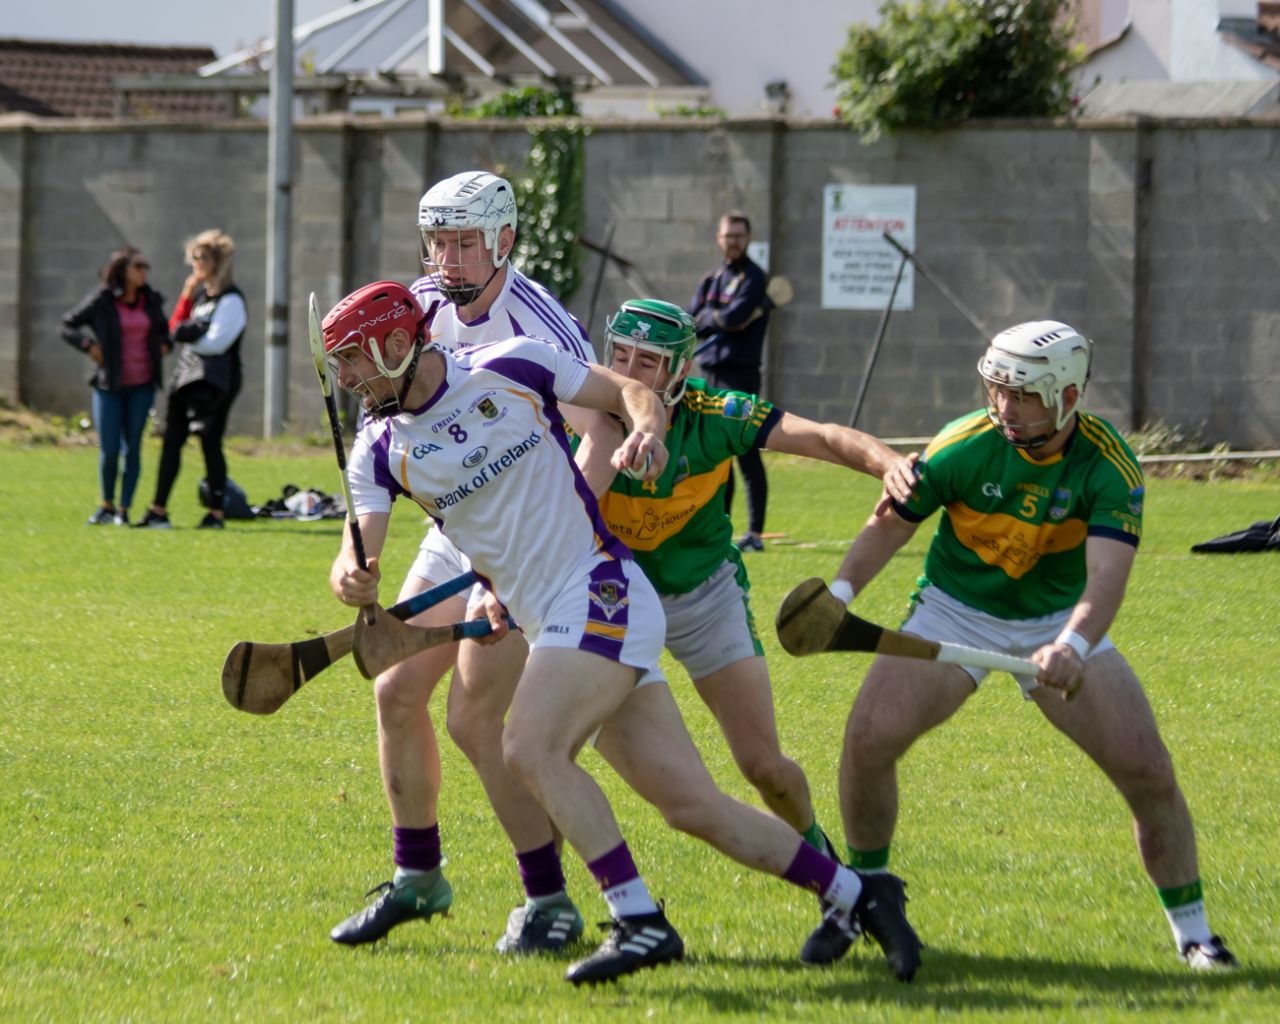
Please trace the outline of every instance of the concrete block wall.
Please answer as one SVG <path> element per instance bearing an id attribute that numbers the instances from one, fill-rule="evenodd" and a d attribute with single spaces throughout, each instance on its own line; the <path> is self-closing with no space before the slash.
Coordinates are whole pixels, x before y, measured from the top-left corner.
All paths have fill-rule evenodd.
<path id="1" fill-rule="evenodd" d="M 22 359 L 24 353 L 21 310 L 23 299 L 24 260 L 26 255 L 25 237 L 26 163 L 29 146 L 29 132 L 20 130 L 0 133 L 0 397 L 11 403 L 18 403 L 22 376 Z"/>
<path id="2" fill-rule="evenodd" d="M 1275 446 L 1280 440 L 1280 132 L 1272 125 L 1258 122 L 1228 125 L 1175 125 L 1153 133 L 1149 240 L 1148 333 L 1144 419 L 1176 424 L 1210 442 L 1240 438 L 1242 444 Z"/>
<path id="3" fill-rule="evenodd" d="M 1087 406 L 1127 429 L 1156 418 L 1241 447 L 1280 445 L 1280 241 L 1275 212 L 1280 206 L 1280 126 L 1268 121 L 1166 123 L 1148 121 L 984 123 L 941 134 L 903 134 L 866 146 L 832 122 L 594 122 L 585 142 L 585 235 L 601 243 L 612 225 L 614 250 L 633 262 L 653 294 L 685 305 L 701 276 L 717 264 L 715 221 L 725 208 L 742 207 L 752 218 L 755 238 L 771 243 L 772 270 L 793 280 L 796 301 L 774 315 L 767 354 L 766 395 L 799 414 L 843 423 L 848 419 L 882 314 L 820 308 L 822 187 L 833 182 L 917 185 L 917 253 L 990 332 L 1021 320 L 1056 316 L 1088 332 L 1099 343 Z M 103 125 L 10 117 L 0 122 L 0 378 L 5 394 L 48 412 L 75 413 L 90 407 L 85 360 L 58 339 L 59 318 L 91 287 L 109 251 L 128 241 L 148 254 L 156 284 L 172 302 L 183 280 L 182 241 L 202 228 L 220 226 L 237 240 L 237 278 L 249 300 L 245 388 L 232 414 L 232 432 L 260 431 L 265 336 L 266 126 Z M 305 297 L 314 290 L 324 308 L 357 284 L 382 276 L 407 281 L 418 274 L 416 208 L 429 183 L 469 166 L 520 174 L 531 138 L 524 126 L 507 122 L 443 122 L 416 115 L 388 121 L 330 115 L 300 123 L 295 135 L 289 428 L 313 431 L 323 414 L 306 345 Z M 982 334 L 919 272 L 913 308 L 891 316 L 859 425 L 880 434 L 926 434 L 979 402 L 974 369 Z M 585 254 L 581 287 L 569 306 L 586 324 L 598 344 L 606 314 L 640 289 L 610 265 L 595 292 L 600 258 Z"/>
<path id="4" fill-rule="evenodd" d="M 245 291 L 250 321 L 244 344 L 247 371 L 244 390 L 237 403 L 234 431 L 254 429 L 261 421 L 261 373 L 264 312 L 266 134 L 255 129 L 188 129 L 145 126 L 53 125 L 38 121 L 29 128 L 25 179 L 22 185 L 26 245 L 18 294 L 21 355 L 19 398 L 32 408 L 66 414 L 86 412 L 92 407 L 87 359 L 59 339 L 60 321 L 64 312 L 100 284 L 99 271 L 113 250 L 130 243 L 140 249 L 152 265 L 151 281 L 172 307 L 188 271 L 183 261 L 184 240 L 206 228 L 219 227 L 236 240 L 235 278 Z M 10 147 L 13 139 L 0 130 Z"/>

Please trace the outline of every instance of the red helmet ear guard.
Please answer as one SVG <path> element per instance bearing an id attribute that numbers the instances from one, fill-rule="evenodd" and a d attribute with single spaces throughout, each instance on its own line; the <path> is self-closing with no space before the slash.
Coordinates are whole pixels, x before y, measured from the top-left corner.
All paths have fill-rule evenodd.
<path id="1" fill-rule="evenodd" d="M 395 329 L 403 329 L 418 341 L 424 339 L 430 319 L 423 311 L 411 291 L 401 283 L 392 281 L 379 281 L 358 288 L 336 304 L 325 317 L 321 324 L 326 354 L 331 355 L 342 349 L 356 346 L 375 363 L 383 374 L 392 378 L 398 377 L 405 369 L 409 359 L 393 370 L 384 361 L 386 337 Z"/>

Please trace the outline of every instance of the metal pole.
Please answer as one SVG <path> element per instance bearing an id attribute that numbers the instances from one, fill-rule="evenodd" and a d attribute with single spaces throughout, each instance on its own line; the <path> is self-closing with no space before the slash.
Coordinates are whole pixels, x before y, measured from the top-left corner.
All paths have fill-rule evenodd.
<path id="1" fill-rule="evenodd" d="M 287 414 L 290 244 L 291 210 L 291 162 L 294 52 L 293 45 L 294 0 L 276 0 L 275 27 L 275 46 L 270 74 L 270 94 L 268 176 L 271 186 L 268 196 L 267 218 L 271 228 L 267 243 L 268 285 L 267 298 L 266 343 L 264 351 L 264 400 L 263 433 L 266 439 L 282 432 Z"/>
<path id="2" fill-rule="evenodd" d="M 906 259 L 911 261 L 915 267 L 970 323 L 986 342 L 992 338 L 992 333 L 982 321 L 963 304 L 955 294 L 940 279 L 935 276 L 913 251 L 909 250 L 887 231 L 882 233 L 882 237 Z"/>
<path id="3" fill-rule="evenodd" d="M 598 298 L 608 261 L 607 251 L 610 249 L 616 226 L 611 222 L 606 225 L 606 233 L 603 245 L 607 253 L 602 253 L 591 295 L 587 321 L 587 330 L 589 337 L 594 330 L 594 320 Z"/>
<path id="4" fill-rule="evenodd" d="M 884 338 L 893 305 L 908 259 L 908 254 L 898 246 L 899 250 L 902 254 L 892 288 L 884 309 L 873 345 L 869 353 L 849 423 L 851 429 L 856 426 L 875 363 Z"/>

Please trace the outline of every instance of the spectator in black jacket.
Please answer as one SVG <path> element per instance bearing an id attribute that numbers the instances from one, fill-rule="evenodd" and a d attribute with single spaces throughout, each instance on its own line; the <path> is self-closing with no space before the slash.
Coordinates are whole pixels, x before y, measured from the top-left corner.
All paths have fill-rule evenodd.
<path id="1" fill-rule="evenodd" d="M 241 386 L 242 371 L 239 347 L 248 320 L 244 297 L 232 279 L 233 240 L 227 235 L 215 229 L 202 232 L 186 244 L 186 258 L 192 269 L 170 321 L 173 337 L 181 346 L 170 384 L 162 452 L 154 500 L 139 527 L 168 528 L 167 500 L 180 468 L 182 449 L 189 434 L 196 431 L 200 436 L 211 508 L 198 527 L 222 529 L 227 469 L 222 447 L 230 406 Z"/>
<path id="2" fill-rule="evenodd" d="M 755 395 L 761 392 L 761 366 L 766 329 L 773 304 L 765 293 L 766 273 L 745 254 L 750 240 L 750 221 L 745 213 L 732 209 L 720 218 L 716 240 L 725 262 L 702 279 L 688 312 L 694 317 L 698 343 L 695 353 L 698 371 L 712 387 Z M 763 550 L 762 538 L 767 500 L 767 480 L 758 447 L 737 458 L 746 487 L 749 516 L 747 532 L 736 542 L 741 550 Z M 731 473 L 725 493 L 726 512 L 730 512 L 734 487 Z"/>
<path id="3" fill-rule="evenodd" d="M 140 475 L 142 437 L 160 378 L 162 355 L 171 351 L 169 331 L 164 315 L 162 296 L 148 284 L 149 265 L 137 248 L 127 247 L 114 251 L 100 273 L 102 285 L 91 290 L 85 298 L 62 317 L 62 338 L 87 355 L 96 367 L 91 379 L 93 420 L 99 439 L 100 506 L 88 520 L 90 525 L 128 525 L 128 512 Z M 118 505 L 114 499 L 121 455 L 125 461 Z"/>

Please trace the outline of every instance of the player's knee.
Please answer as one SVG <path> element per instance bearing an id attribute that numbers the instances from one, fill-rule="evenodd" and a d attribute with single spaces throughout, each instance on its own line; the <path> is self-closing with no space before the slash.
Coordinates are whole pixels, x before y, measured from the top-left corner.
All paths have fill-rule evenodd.
<path id="1" fill-rule="evenodd" d="M 694 780 L 686 780 L 688 784 L 664 790 L 652 801 L 668 826 L 678 831 L 709 842 L 714 839 L 715 823 L 721 816 L 718 812 L 719 802 L 731 799 L 717 789 L 708 775 L 703 785 Z"/>
<path id="2" fill-rule="evenodd" d="M 379 724 L 384 731 L 395 732 L 413 727 L 424 712 L 425 700 L 418 687 L 412 685 L 404 673 L 399 671 L 400 665 L 378 676 L 374 684 L 374 693 Z"/>
<path id="3" fill-rule="evenodd" d="M 909 744 L 900 734 L 900 730 L 882 716 L 872 713 L 855 713 L 849 721 L 846 731 L 844 757 L 852 768 L 878 769 L 897 760 Z"/>
<path id="4" fill-rule="evenodd" d="M 1118 786 L 1133 803 L 1157 802 L 1173 798 L 1178 789 L 1170 756 L 1166 747 L 1159 740 L 1141 745 L 1133 751 L 1116 781 Z"/>
<path id="5" fill-rule="evenodd" d="M 539 792 L 539 781 L 548 761 L 545 749 L 520 733 L 507 730 L 502 735 L 501 747 L 504 764 L 511 775 L 533 793 Z"/>
<path id="6" fill-rule="evenodd" d="M 682 794 L 664 802 L 659 808 L 665 822 L 673 829 L 700 839 L 710 839 L 709 828 L 711 820 L 706 802 L 691 794 Z"/>
<path id="7" fill-rule="evenodd" d="M 756 749 L 741 757 L 738 762 L 740 770 L 749 784 L 761 794 L 777 795 L 786 792 L 792 779 L 799 771 L 798 767 L 783 756 L 779 750 Z"/>
<path id="8" fill-rule="evenodd" d="M 503 724 L 501 716 L 495 716 L 488 707 L 466 698 L 455 696 L 449 702 L 446 719 L 447 730 L 452 740 L 472 763 L 476 763 L 485 753 L 501 749 Z"/>

